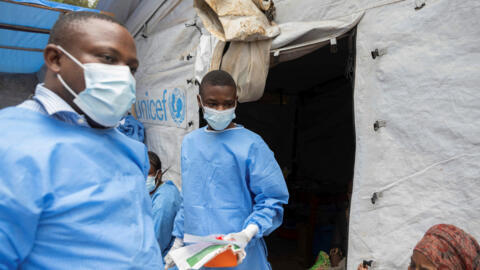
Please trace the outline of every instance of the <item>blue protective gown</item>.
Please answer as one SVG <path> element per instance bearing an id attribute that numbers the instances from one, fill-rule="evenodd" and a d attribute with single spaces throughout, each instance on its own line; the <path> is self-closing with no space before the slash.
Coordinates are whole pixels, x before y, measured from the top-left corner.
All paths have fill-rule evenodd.
<path id="1" fill-rule="evenodd" d="M 155 233 L 156 237 L 161 249 L 162 254 L 165 256 L 170 249 L 173 243 L 172 231 L 175 217 L 180 208 L 182 198 L 178 189 L 172 181 L 165 181 L 155 192 L 152 197 L 152 210 Z"/>
<path id="2" fill-rule="evenodd" d="M 226 234 L 240 231 L 252 223 L 259 227 L 259 232 L 246 248 L 247 256 L 241 265 L 231 269 L 259 270 L 271 268 L 267 260 L 267 250 L 262 236 L 268 235 L 282 223 L 283 213 L 283 204 L 287 204 L 289 195 L 281 170 L 274 157 L 273 153 L 260 136 L 240 126 L 219 132 L 208 131 L 206 127 L 196 130 L 185 136 L 182 145 L 182 189 L 184 201 L 180 210 L 176 217 L 173 236 L 183 238 L 184 233 L 203 236 L 214 234 Z"/>
<path id="3" fill-rule="evenodd" d="M 144 145 L 128 138 L 115 129 L 102 130 L 68 124 L 34 111 L 16 107 L 0 110 L 0 269 L 163 269 L 161 253 L 154 234 L 151 212 L 151 201 L 146 190 L 144 180 L 148 173 L 148 161 L 147 152 Z"/>

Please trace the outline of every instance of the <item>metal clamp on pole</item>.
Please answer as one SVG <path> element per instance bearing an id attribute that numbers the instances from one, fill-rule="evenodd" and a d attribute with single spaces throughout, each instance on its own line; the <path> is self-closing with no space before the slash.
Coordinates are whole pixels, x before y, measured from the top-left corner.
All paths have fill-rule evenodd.
<path id="1" fill-rule="evenodd" d="M 365 269 L 367 266 L 369 267 L 372 267 L 373 261 L 374 260 L 363 260 L 363 263 L 362 264 Z"/>
<path id="2" fill-rule="evenodd" d="M 374 51 L 371 51 L 371 54 L 373 59 L 377 59 L 375 58 L 386 54 L 387 52 L 387 50 L 385 49 L 377 49 L 379 48 L 375 49 Z"/>
<path id="3" fill-rule="evenodd" d="M 194 27 L 202 34 L 201 28 L 198 26 L 197 21 L 195 18 L 193 21 L 188 22 L 184 24 L 186 28 L 187 27 Z"/>
<path id="4" fill-rule="evenodd" d="M 147 30 L 148 22 L 146 22 L 143 27 L 142 30 L 141 36 L 146 39 L 147 37 L 148 39 Z"/>
<path id="5" fill-rule="evenodd" d="M 191 78 L 193 79 L 188 79 L 186 80 L 187 84 L 197 85 L 198 87 L 199 83 L 195 78 Z"/>
<path id="6" fill-rule="evenodd" d="M 423 8 L 426 5 L 425 0 L 415 0 L 415 10 L 419 10 Z"/>
<path id="7" fill-rule="evenodd" d="M 336 38 L 332 38 L 331 40 L 330 38 L 330 46 L 331 44 L 330 51 L 332 53 L 337 53 L 338 49 L 337 45 L 337 41 Z"/>
<path id="8" fill-rule="evenodd" d="M 376 192 L 374 192 L 371 199 L 372 204 L 375 204 L 378 199 L 378 196 Z"/>
<path id="9" fill-rule="evenodd" d="M 380 128 L 385 127 L 386 127 L 386 121 L 382 120 L 378 120 L 374 123 L 373 127 L 375 132 L 377 132 Z"/>

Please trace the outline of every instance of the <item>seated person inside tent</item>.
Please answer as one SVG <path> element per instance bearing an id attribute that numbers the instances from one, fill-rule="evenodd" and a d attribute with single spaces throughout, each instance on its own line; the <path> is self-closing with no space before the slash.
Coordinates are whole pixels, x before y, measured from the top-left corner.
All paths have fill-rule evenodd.
<path id="1" fill-rule="evenodd" d="M 169 180 L 163 180 L 162 177 L 168 169 L 162 172 L 162 165 L 158 156 L 153 152 L 149 151 L 148 153 L 150 168 L 146 184 L 147 188 L 152 200 L 152 211 L 155 235 L 160 247 L 162 254 L 167 254 L 173 243 L 172 233 L 174 220 L 182 202 L 182 198 L 179 191 L 173 182 Z"/>
<path id="2" fill-rule="evenodd" d="M 260 136 L 231 121 L 235 118 L 235 110 L 237 103 L 236 85 L 232 77 L 226 71 L 214 70 L 205 75 L 201 82 L 198 101 L 208 125 L 190 133 L 183 139 L 181 156 L 182 168 L 182 191 L 184 200 L 175 220 L 174 230 L 175 242 L 170 252 L 183 246 L 184 234 L 203 236 L 215 234 L 225 234 L 224 240 L 236 241 L 240 246 L 244 246 L 247 255 L 241 264 L 231 269 L 266 270 L 271 268 L 267 260 L 266 246 L 263 237 L 269 234 L 281 225 L 283 217 L 283 205 L 288 202 L 289 195 L 282 172 L 272 152 Z M 169 253 L 165 258 L 166 269 L 174 264 Z"/>
<path id="3" fill-rule="evenodd" d="M 408 268 L 410 270 L 480 270 L 480 247 L 476 240 L 470 235 L 462 230 L 452 225 L 440 224 L 431 227 L 420 241 L 415 247 L 411 258 L 411 262 Z M 362 264 L 358 266 L 358 270 L 368 270 L 367 266 Z"/>

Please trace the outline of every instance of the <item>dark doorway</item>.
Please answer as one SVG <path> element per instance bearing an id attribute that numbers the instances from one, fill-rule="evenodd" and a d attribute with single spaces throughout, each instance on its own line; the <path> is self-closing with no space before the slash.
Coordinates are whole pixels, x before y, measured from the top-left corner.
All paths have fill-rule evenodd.
<path id="1" fill-rule="evenodd" d="M 289 204 L 285 208 L 284 221 L 281 227 L 266 239 L 269 251 L 269 259 L 274 270 L 291 269 L 306 269 L 312 266 L 318 253 L 322 250 L 328 254 L 335 245 L 334 237 L 341 230 L 346 235 L 347 221 L 346 208 L 350 202 L 348 189 L 353 177 L 355 146 L 355 136 L 353 106 L 353 80 L 354 38 L 348 36 L 338 40 L 338 51 L 332 54 L 330 44 L 295 60 L 281 63 L 270 69 L 264 95 L 260 101 L 238 104 L 236 122 L 261 135 L 272 150 L 285 175 L 290 194 Z M 345 256 L 346 250 L 345 243 L 341 248 Z"/>

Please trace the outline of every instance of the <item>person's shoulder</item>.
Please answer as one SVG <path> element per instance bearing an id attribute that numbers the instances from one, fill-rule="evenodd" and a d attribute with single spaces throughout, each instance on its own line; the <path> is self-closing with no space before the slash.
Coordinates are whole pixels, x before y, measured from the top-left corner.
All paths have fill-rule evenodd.
<path id="1" fill-rule="evenodd" d="M 33 111 L 29 109 L 20 107 L 10 107 L 0 110 L 0 130 L 2 130 L 0 137 L 13 137 L 17 140 L 22 138 L 22 135 L 28 135 L 28 137 L 32 137 L 32 132 L 36 132 L 35 137 L 42 136 L 46 131 L 47 133 L 46 127 L 41 124 L 42 120 L 49 118 L 40 112 Z"/>
<path id="2" fill-rule="evenodd" d="M 242 128 L 238 130 L 241 132 L 241 135 L 248 139 L 252 144 L 265 144 L 265 143 L 262 137 L 258 134 L 242 126 Z"/>
<path id="3" fill-rule="evenodd" d="M 180 192 L 176 186 L 172 181 L 169 180 L 160 185 L 152 197 L 152 201 L 168 201 L 172 203 L 176 201 L 180 200 Z"/>
<path id="4" fill-rule="evenodd" d="M 187 142 L 187 141 L 203 136 L 205 132 L 205 127 L 201 127 L 201 128 L 196 129 L 186 134 L 183 139 L 183 143 Z"/>

